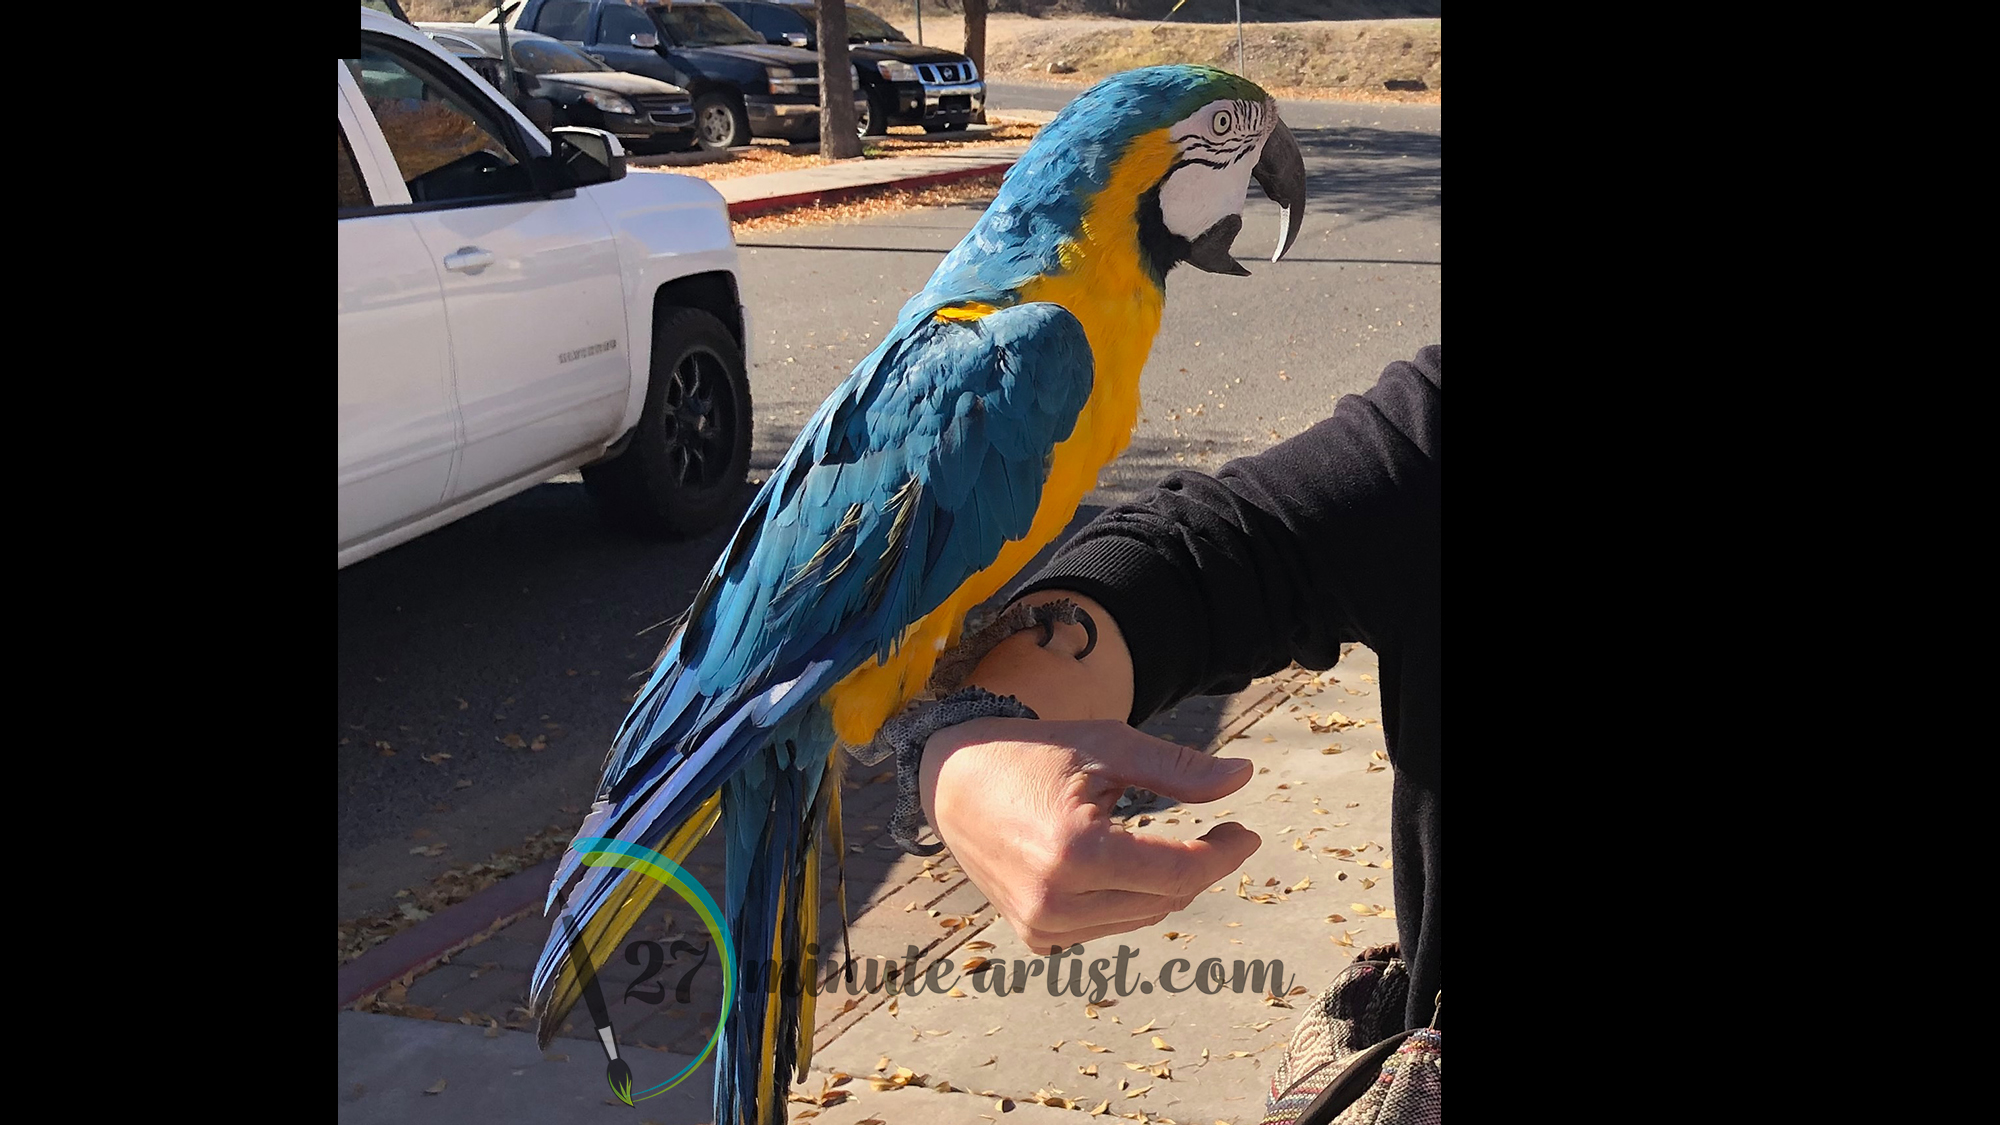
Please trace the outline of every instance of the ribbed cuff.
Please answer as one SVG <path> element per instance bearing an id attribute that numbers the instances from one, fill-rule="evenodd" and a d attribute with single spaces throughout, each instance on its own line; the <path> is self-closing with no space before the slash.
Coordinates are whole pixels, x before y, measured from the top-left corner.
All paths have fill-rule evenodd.
<path id="1" fill-rule="evenodd" d="M 1012 601 L 1041 590 L 1054 589 L 1077 592 L 1100 602 L 1116 621 L 1132 659 L 1135 696 L 1129 722 L 1136 726 L 1178 699 L 1201 666 L 1198 651 L 1201 640 L 1192 633 L 1199 625 L 1197 591 L 1185 581 L 1178 570 L 1140 541 L 1104 535 L 1067 548 L 1014 594 Z"/>

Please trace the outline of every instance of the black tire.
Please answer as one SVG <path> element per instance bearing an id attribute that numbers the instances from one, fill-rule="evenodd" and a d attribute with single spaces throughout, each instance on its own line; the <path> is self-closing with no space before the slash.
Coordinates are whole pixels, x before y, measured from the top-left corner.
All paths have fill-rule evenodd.
<path id="1" fill-rule="evenodd" d="M 747 113 L 738 97 L 716 90 L 699 96 L 694 103 L 697 136 L 701 147 L 712 150 L 720 150 L 751 144 L 751 133 Z"/>
<path id="2" fill-rule="evenodd" d="M 866 96 L 867 112 L 865 118 L 858 123 L 857 132 L 862 136 L 880 136 L 888 133 L 892 104 L 886 91 L 880 89 L 872 88 L 865 91 Z"/>
<path id="3" fill-rule="evenodd" d="M 669 307 L 657 316 L 645 406 L 629 445 L 617 458 L 582 468 L 585 485 L 612 525 L 649 536 L 692 537 L 711 529 L 735 511 L 748 472 L 751 450 L 752 402 L 741 348 L 725 326 L 708 311 Z"/>

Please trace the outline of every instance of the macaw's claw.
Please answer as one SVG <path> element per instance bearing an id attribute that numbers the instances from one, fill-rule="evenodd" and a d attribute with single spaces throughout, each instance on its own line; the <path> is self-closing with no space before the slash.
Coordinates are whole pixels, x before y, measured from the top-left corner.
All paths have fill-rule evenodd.
<path id="1" fill-rule="evenodd" d="M 1074 657 L 1079 661 L 1085 659 L 1094 649 L 1098 640 L 1098 632 L 1093 617 L 1074 602 L 1067 599 L 1060 599 L 1032 607 L 1031 613 L 1034 621 L 1042 626 L 1045 634 L 1039 645 L 1045 648 L 1054 640 L 1054 625 L 1058 623 L 1079 624 L 1086 632 L 1086 645 Z"/>

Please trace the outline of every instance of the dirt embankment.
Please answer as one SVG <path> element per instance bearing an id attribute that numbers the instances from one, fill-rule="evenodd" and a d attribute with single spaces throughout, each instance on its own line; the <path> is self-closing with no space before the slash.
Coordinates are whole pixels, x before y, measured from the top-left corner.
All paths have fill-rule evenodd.
<path id="1" fill-rule="evenodd" d="M 1441 95 L 1441 20 L 1385 20 L 1244 25 L 1242 73 L 1268 89 L 1293 91 L 1295 96 L 1396 93 L 1408 96 L 1397 100 L 1438 100 Z M 989 40 L 986 72 L 990 78 L 1025 77 L 1094 80 L 1124 69 L 1168 63 L 1202 63 L 1238 71 L 1237 35 L 1234 25 L 1189 25 L 1097 20 L 1006 20 L 1008 34 Z"/>

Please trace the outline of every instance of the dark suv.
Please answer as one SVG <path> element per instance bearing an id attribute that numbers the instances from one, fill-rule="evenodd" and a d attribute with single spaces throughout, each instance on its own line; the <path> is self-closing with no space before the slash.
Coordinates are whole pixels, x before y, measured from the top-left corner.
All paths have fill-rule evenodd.
<path id="1" fill-rule="evenodd" d="M 863 135 L 882 135 L 890 125 L 920 125 L 930 132 L 961 130 L 969 123 L 984 123 L 984 88 L 973 62 L 963 54 L 910 43 L 902 33 L 868 9 L 848 5 L 849 49 L 869 108 L 859 125 Z M 719 0 L 768 42 L 818 50 L 815 3 L 805 0 Z"/>
<path id="2" fill-rule="evenodd" d="M 694 99 L 696 132 L 703 148 L 720 149 L 747 145 L 753 135 L 800 140 L 818 137 L 819 62 L 816 53 L 791 46 L 771 45 L 720 4 L 693 1 L 635 6 L 620 0 L 526 0 L 511 26 L 548 35 L 577 47 L 615 69 L 655 78 L 687 89 Z M 864 102 L 857 93 L 856 112 L 864 112 Z"/>

